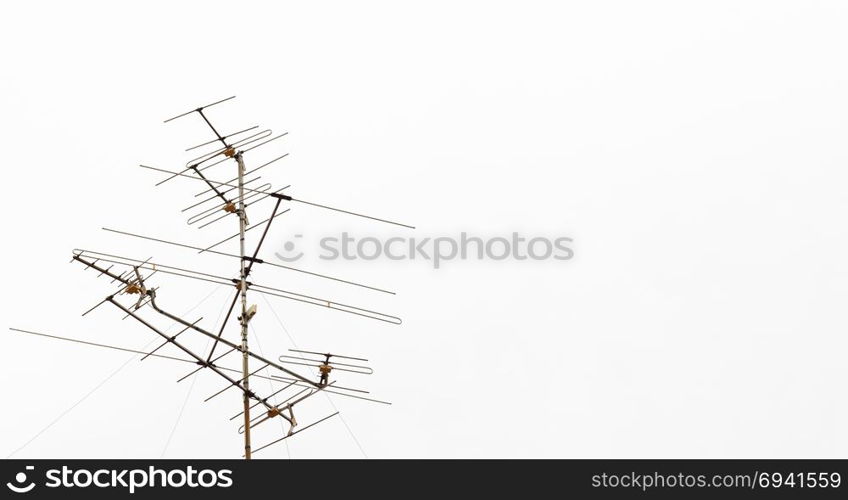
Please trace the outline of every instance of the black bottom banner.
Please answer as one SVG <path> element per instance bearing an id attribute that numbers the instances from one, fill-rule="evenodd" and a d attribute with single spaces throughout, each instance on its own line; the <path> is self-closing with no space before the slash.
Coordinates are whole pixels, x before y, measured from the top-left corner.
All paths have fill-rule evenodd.
<path id="1" fill-rule="evenodd" d="M 296 495 L 338 499 L 423 497 L 441 500 L 458 496 L 505 498 L 555 497 L 606 498 L 847 498 L 848 460 L 577 460 L 258 460 L 249 462 L 222 460 L 7 460 L 0 462 L 1 498 L 150 498 L 157 497 L 204 498 L 289 497 Z"/>

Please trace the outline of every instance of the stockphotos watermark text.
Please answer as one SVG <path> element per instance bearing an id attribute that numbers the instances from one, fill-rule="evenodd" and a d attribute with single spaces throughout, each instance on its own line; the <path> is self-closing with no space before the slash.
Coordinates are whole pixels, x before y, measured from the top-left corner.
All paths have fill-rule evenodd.
<path id="1" fill-rule="evenodd" d="M 380 259 L 395 260 L 421 260 L 431 262 L 434 269 L 439 269 L 447 262 L 455 260 L 490 260 L 494 261 L 515 260 L 519 261 L 528 260 L 542 261 L 549 260 L 563 261 L 573 258 L 572 238 L 563 236 L 556 237 L 530 236 L 514 231 L 508 236 L 479 237 L 463 232 L 457 236 L 417 237 L 398 237 L 380 238 L 372 236 L 356 237 L 346 231 L 338 235 L 324 236 L 318 240 L 318 258 L 324 260 L 357 260 L 372 261 Z M 296 262 L 312 251 L 304 246 L 302 234 L 296 234 L 274 253 L 277 258 L 286 262 Z"/>
<path id="2" fill-rule="evenodd" d="M 162 468 L 151 466 L 144 468 L 122 469 L 103 468 L 94 470 L 64 466 L 60 468 L 53 468 L 43 471 L 44 479 L 40 481 L 27 474 L 36 470 L 36 466 L 26 466 L 25 470 L 16 474 L 13 481 L 5 484 L 12 493 L 28 493 L 41 484 L 48 488 L 113 488 L 125 490 L 132 494 L 141 488 L 155 487 L 166 488 L 230 488 L 233 484 L 232 471 L 228 469 L 197 469 L 192 466 L 184 468 Z"/>

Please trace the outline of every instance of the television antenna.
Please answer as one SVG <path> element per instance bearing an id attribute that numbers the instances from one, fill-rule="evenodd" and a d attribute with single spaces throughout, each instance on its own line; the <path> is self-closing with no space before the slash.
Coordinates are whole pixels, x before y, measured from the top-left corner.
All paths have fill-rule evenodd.
<path id="1" fill-rule="evenodd" d="M 202 371 L 213 373 L 225 382 L 224 387 L 207 398 L 206 402 L 235 387 L 242 393 L 242 410 L 229 420 L 242 420 L 238 432 L 243 435 L 245 459 L 251 459 L 253 454 L 310 428 L 336 415 L 338 411 L 301 427 L 295 416 L 296 407 L 321 392 L 383 404 L 391 403 L 364 396 L 368 391 L 339 384 L 330 377 L 338 372 L 368 375 L 373 374 L 367 359 L 333 353 L 293 349 L 273 361 L 251 350 L 248 341 L 248 328 L 257 310 L 256 305 L 249 305 L 248 294 L 253 293 L 295 301 L 396 325 L 402 324 L 400 318 L 382 312 L 254 282 L 250 279 L 254 266 L 276 267 L 380 293 L 395 294 L 382 288 L 263 260 L 260 251 L 273 222 L 291 209 L 282 205 L 300 204 L 414 230 L 414 226 L 302 199 L 286 193 L 290 186 L 276 188 L 255 173 L 288 156 L 284 154 L 251 169 L 246 167 L 245 154 L 287 136 L 254 126 L 222 135 L 207 116 L 207 109 L 232 100 L 233 96 L 191 110 L 168 119 L 164 123 L 196 114 L 214 134 L 210 140 L 186 149 L 200 153 L 177 171 L 142 165 L 145 170 L 167 174 L 155 186 L 177 179 L 191 180 L 204 189 L 193 196 L 198 199 L 181 211 L 188 215 L 187 224 L 202 229 L 226 221 L 237 222 L 239 231 L 208 246 L 199 246 L 103 227 L 108 232 L 197 251 L 231 257 L 239 261 L 237 275 L 213 274 L 161 263 L 150 258 L 143 259 L 75 248 L 70 259 L 110 280 L 111 293 L 82 314 L 87 315 L 106 303 L 120 310 L 124 319 L 131 317 L 161 338 L 159 345 L 151 350 L 139 350 L 14 328 L 12 331 L 103 348 L 143 354 L 142 360 L 152 357 L 194 364 L 196 368 L 177 382 Z M 156 274 L 235 287 L 233 297 L 219 331 L 211 331 L 200 325 L 204 318 L 188 320 L 165 309 L 158 303 L 160 287 L 154 284 Z M 251 440 L 251 430 L 276 417 L 288 423 L 288 431 L 281 437 L 254 449 Z M 183 328 L 172 336 L 156 326 L 142 312 L 166 318 Z M 206 337 L 212 345 L 206 353 L 187 347 L 183 339 L 190 335 Z M 261 395 L 250 382 L 258 377 L 282 384 L 283 388 Z M 210 169 L 220 165 L 235 166 L 236 175 L 223 181 L 210 178 Z M 239 342 L 225 338 L 224 332 L 238 304 Z M 245 234 L 257 228 L 261 230 L 258 242 L 251 252 L 247 247 Z M 240 358 L 240 368 L 225 366 L 220 361 L 234 353 Z M 166 355 L 158 351 L 169 344 L 176 347 L 185 357 Z M 238 252 L 225 252 L 217 248 L 237 238 Z M 266 214 L 259 222 L 248 219 L 248 210 Z M 305 369 L 317 370 L 316 376 L 302 374 Z M 273 397 L 285 398 L 274 405 Z"/>

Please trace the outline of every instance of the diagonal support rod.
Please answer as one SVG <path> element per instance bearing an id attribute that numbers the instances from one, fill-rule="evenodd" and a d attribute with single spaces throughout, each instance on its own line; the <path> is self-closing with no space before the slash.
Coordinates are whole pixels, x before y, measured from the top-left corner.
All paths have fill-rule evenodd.
<path id="1" fill-rule="evenodd" d="M 241 294 L 241 290 L 238 290 L 230 306 L 226 316 L 209 354 L 207 361 L 211 360 L 217 345 L 223 333 L 226 324 Z M 270 217 L 267 221 L 261 237 L 253 254 L 252 258 L 248 259 L 250 261 L 249 264 L 245 270 L 245 279 L 251 271 L 253 265 L 257 260 L 257 256 L 262 244 L 264 241 L 274 217 Z M 275 206 L 271 213 L 276 213 L 282 200 L 281 198 L 277 198 Z"/>
<path id="2" fill-rule="evenodd" d="M 204 113 L 202 108 L 197 110 L 199 114 L 211 129 L 218 139 L 223 144 L 226 149 L 230 147 L 223 136 L 221 135 L 208 119 Z"/>
<path id="3" fill-rule="evenodd" d="M 259 401 L 263 400 L 243 386 L 240 382 L 221 371 L 217 366 L 206 363 L 203 359 L 177 341 L 173 339 L 123 305 L 114 300 L 114 296 L 109 296 L 107 300 L 126 313 L 165 339 L 196 360 L 197 363 L 209 368 L 217 374 L 227 380 L 230 384 L 239 388 L 250 398 Z M 264 403 L 267 406 L 271 409 L 271 405 Z"/>
<path id="4" fill-rule="evenodd" d="M 215 193 L 219 197 L 223 200 L 226 205 L 231 203 L 216 186 L 209 181 L 199 170 L 195 164 L 190 167 L 203 181 L 205 181 Z"/>
<path id="5" fill-rule="evenodd" d="M 226 315 L 221 325 L 217 336 L 214 341 L 213 345 L 207 358 L 207 361 L 211 361 L 212 357 L 219 342 L 222 337 L 223 332 L 235 306 L 240 296 L 241 291 L 237 290 Z"/>

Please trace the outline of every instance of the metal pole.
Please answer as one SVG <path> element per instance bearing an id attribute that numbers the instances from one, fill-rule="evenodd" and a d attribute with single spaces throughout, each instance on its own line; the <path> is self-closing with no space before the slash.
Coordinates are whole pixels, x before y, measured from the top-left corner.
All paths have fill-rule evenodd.
<path id="1" fill-rule="evenodd" d="M 238 213 L 239 217 L 240 261 L 240 272 L 241 316 L 240 320 L 241 326 L 241 335 L 243 386 L 244 390 L 243 395 L 244 419 L 245 424 L 244 439 L 245 459 L 251 460 L 250 424 L 249 369 L 248 340 L 247 297 L 247 287 L 245 239 L 245 233 L 247 221 L 244 198 L 244 181 L 245 167 L 241 151 L 234 154 L 238 165 L 238 179 L 239 201 Z"/>

